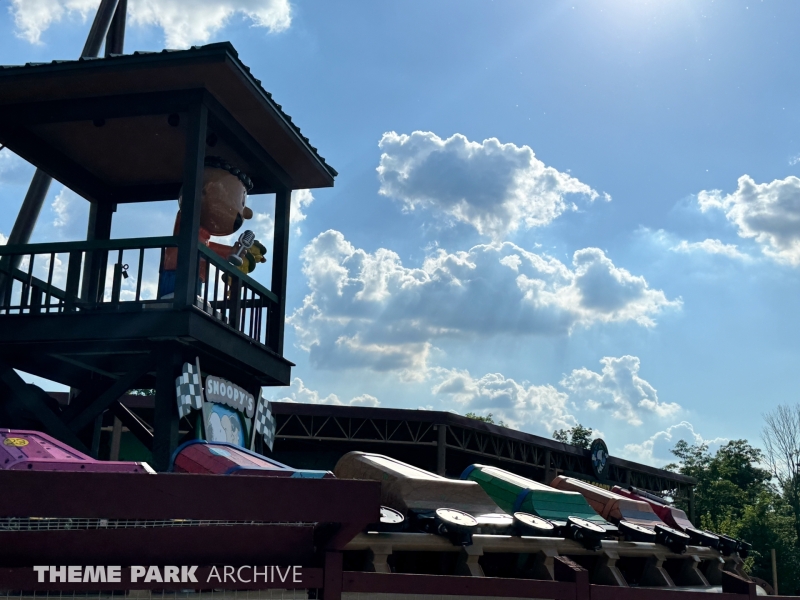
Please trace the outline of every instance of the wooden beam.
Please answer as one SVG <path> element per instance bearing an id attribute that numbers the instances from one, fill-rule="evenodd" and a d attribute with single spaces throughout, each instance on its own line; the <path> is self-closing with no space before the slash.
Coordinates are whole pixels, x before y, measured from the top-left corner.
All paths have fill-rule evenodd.
<path id="1" fill-rule="evenodd" d="M 229 112 L 225 107 L 210 94 L 206 94 L 204 100 L 209 109 L 209 126 L 212 130 L 238 153 L 246 159 L 263 165 L 267 172 L 266 180 L 272 189 L 291 188 L 292 184 L 291 178 L 278 163 Z M 253 178 L 259 179 L 258 174 L 247 173 Z"/>
<path id="2" fill-rule="evenodd" d="M 187 112 L 192 104 L 202 98 L 203 89 L 191 89 L 168 91 L 113 95 L 90 98 L 52 100 L 5 105 L 0 118 L 0 128 L 81 121 L 91 121 L 95 119 L 110 119 L 169 114 Z"/>
<path id="3" fill-rule="evenodd" d="M 137 184 L 114 187 L 111 194 L 114 202 L 119 203 L 136 203 L 140 202 L 172 200 L 177 199 L 180 194 L 181 186 L 180 182 L 165 183 L 143 184 Z"/>
<path id="4" fill-rule="evenodd" d="M 63 422 L 61 418 L 48 407 L 42 399 L 37 396 L 24 380 L 5 362 L 0 361 L 0 380 L 11 390 L 11 396 L 6 400 L 18 403 L 41 421 L 45 428 L 50 434 L 80 451 L 88 455 L 89 451 L 72 430 Z"/>
<path id="5" fill-rule="evenodd" d="M 116 381 L 79 414 L 69 421 L 69 428 L 75 432 L 79 431 L 109 407 L 122 396 L 135 386 L 136 382 L 144 376 L 151 369 L 153 357 L 148 353 L 132 364 L 130 370 Z"/>
<path id="6" fill-rule="evenodd" d="M 48 166 L 47 173 L 60 182 L 69 181 L 71 189 L 85 198 L 92 200 L 104 200 L 110 196 L 111 188 L 81 165 L 60 151 L 55 148 L 28 129 L 17 126 L 0 126 L 0 143 L 4 143 L 18 155 L 40 169 L 44 164 Z"/>
<path id="7" fill-rule="evenodd" d="M 178 375 L 178 371 L 180 358 L 178 349 L 163 343 L 157 351 L 158 364 L 156 378 L 154 415 L 153 466 L 158 472 L 164 472 L 168 470 L 171 457 L 177 446 L 179 431 L 179 418 L 177 406 L 175 387 L 175 379 Z"/>
<path id="8" fill-rule="evenodd" d="M 183 187 L 180 213 L 181 219 L 178 237 L 178 254 L 174 300 L 176 307 L 189 307 L 195 304 L 197 293 L 198 267 L 198 239 L 200 220 L 207 124 L 207 107 L 202 102 L 198 102 L 190 108 L 186 136 Z"/>
<path id="9" fill-rule="evenodd" d="M 152 452 L 154 436 L 145 426 L 136 415 L 125 406 L 118 401 L 111 405 L 110 409 L 118 420 L 149 450 Z"/>
<path id="10" fill-rule="evenodd" d="M 279 302 L 275 305 L 270 305 L 267 328 L 267 346 L 278 354 L 283 356 L 288 258 L 288 250 L 291 225 L 290 220 L 291 190 L 278 191 L 275 196 L 275 218 L 271 291 L 277 296 Z"/>

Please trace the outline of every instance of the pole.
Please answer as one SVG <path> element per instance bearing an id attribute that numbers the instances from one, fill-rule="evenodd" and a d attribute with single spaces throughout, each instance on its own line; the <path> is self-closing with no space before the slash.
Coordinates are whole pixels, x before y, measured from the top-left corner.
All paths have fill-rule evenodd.
<path id="1" fill-rule="evenodd" d="M 7 242 L 10 245 L 27 244 L 29 241 L 51 183 L 52 179 L 48 174 L 37 168 L 33 178 Z M 102 0 L 97 12 L 82 52 L 80 57 L 97 57 L 101 46 L 117 7 L 117 0 Z M 22 256 L 18 255 L 10 258 L 10 268 L 15 269 L 19 267 Z"/>
<path id="2" fill-rule="evenodd" d="M 108 31 L 117 6 L 117 0 L 101 0 L 100 4 L 82 52 L 80 57 L 98 57 L 100 49 Z"/>
<path id="3" fill-rule="evenodd" d="M 443 424 L 439 424 L 437 434 L 438 434 L 437 441 L 437 474 L 444 477 L 446 473 L 446 443 L 447 425 Z"/>
<path id="4" fill-rule="evenodd" d="M 127 0 L 118 0 L 116 8 L 106 36 L 105 52 L 104 55 L 107 58 L 113 54 L 118 55 L 123 53 L 124 45 L 127 8 Z"/>
<path id="5" fill-rule="evenodd" d="M 770 555 L 771 553 L 772 576 L 774 593 L 776 596 L 779 594 L 778 587 L 777 573 L 776 556 L 776 550 L 771 548 Z"/>

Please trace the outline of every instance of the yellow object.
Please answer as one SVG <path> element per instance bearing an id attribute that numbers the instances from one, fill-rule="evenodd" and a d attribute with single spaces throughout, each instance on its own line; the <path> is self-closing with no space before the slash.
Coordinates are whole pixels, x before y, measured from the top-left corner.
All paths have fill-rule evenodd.
<path id="1" fill-rule="evenodd" d="M 26 446 L 30 443 L 27 439 L 15 437 L 10 437 L 4 439 L 4 445 L 9 446 L 22 447 Z"/>
<path id="2" fill-rule="evenodd" d="M 256 240 L 251 247 L 242 258 L 242 264 L 236 268 L 240 270 L 245 274 L 250 274 L 255 268 L 258 263 L 265 263 L 266 261 L 265 254 L 266 256 L 267 251 L 266 247 Z M 232 286 L 232 277 L 227 274 L 226 279 L 228 286 Z M 230 289 L 228 292 L 228 297 L 230 297 Z"/>
<path id="3" fill-rule="evenodd" d="M 243 258 L 243 263 L 238 267 L 243 273 L 248 274 L 252 272 L 258 263 L 265 263 L 266 259 L 265 257 L 267 250 L 260 242 L 255 241 L 250 249 L 248 250 Z"/>

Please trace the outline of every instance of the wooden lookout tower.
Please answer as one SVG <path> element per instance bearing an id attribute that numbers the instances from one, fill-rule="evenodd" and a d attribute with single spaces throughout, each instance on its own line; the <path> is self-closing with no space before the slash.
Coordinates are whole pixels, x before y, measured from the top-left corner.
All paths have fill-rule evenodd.
<path id="1" fill-rule="evenodd" d="M 291 191 L 332 186 L 336 174 L 240 60 L 231 43 L 217 43 L 187 50 L 123 55 L 0 68 L 0 143 L 92 203 L 86 241 L 0 245 L 0 427 L 40 428 L 76 448 L 94 451 L 103 412 L 114 414 L 151 450 L 155 468 L 165 470 L 180 438 L 175 381 L 185 363 L 200 364 L 203 374 L 228 379 L 255 395 L 262 386 L 289 385 L 292 364 L 283 355 Z M 273 264 L 269 289 L 199 242 L 204 164 L 211 155 L 247 174 L 252 185 L 249 194 L 274 194 L 274 238 L 267 252 Z M 181 196 L 181 224 L 176 236 L 111 240 L 111 223 L 119 204 L 173 200 Z M 68 406 L 56 406 L 42 389 L 23 383 L 14 368 L 69 386 L 73 390 Z M 129 389 L 155 389 L 155 406 L 150 424 L 144 422 L 119 401 Z M 173 293 L 167 298 L 151 291 L 170 252 L 177 257 Z"/>

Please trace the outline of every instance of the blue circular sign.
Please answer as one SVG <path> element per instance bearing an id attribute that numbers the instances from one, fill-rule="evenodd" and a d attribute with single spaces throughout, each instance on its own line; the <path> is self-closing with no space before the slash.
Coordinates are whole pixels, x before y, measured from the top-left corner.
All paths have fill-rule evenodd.
<path id="1" fill-rule="evenodd" d="M 590 447 L 591 458 L 592 466 L 595 476 L 599 478 L 603 478 L 607 470 L 609 454 L 608 449 L 605 443 L 602 439 L 598 438 L 593 441 Z"/>

